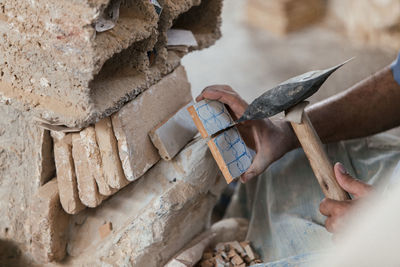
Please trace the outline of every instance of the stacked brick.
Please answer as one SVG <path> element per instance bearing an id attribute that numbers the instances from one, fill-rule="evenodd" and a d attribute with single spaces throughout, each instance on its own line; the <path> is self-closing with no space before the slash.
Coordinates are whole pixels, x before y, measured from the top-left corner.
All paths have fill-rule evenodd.
<path id="1" fill-rule="evenodd" d="M 152 129 L 192 101 L 192 97 L 189 84 L 183 66 L 178 68 L 151 87 L 110 117 L 107 117 L 77 133 L 67 133 L 51 132 L 54 139 L 54 151 L 61 204 L 65 211 L 70 214 L 76 214 L 86 207 L 94 208 L 100 205 L 105 199 L 114 194 L 131 182 L 138 179 L 160 160 L 160 155 L 148 136 Z M 195 132 L 193 130 L 192 139 Z"/>
<path id="2" fill-rule="evenodd" d="M 204 230 L 212 208 L 225 184 L 204 143 L 193 143 L 186 149 L 178 153 L 192 138 L 190 129 L 178 140 L 166 146 L 161 125 L 171 123 L 166 129 L 170 132 L 181 119 L 173 119 L 174 114 L 183 115 L 180 111 L 192 101 L 190 86 L 180 60 L 188 52 L 210 46 L 220 37 L 220 14 L 223 0 L 147 0 L 19 1 L 5 0 L 0 3 L 0 76 L 0 108 L 8 111 L 3 115 L 14 114 L 5 136 L 19 135 L 18 126 L 23 125 L 26 129 L 17 140 L 20 145 L 15 154 L 28 158 L 18 171 L 22 176 L 15 179 L 13 163 L 0 170 L 0 174 L 7 183 L 27 181 L 22 187 L 29 194 L 7 204 L 13 212 L 6 218 L 0 218 L 0 227 L 6 227 L 12 222 L 12 229 L 0 233 L 0 238 L 14 239 L 38 262 L 62 261 L 67 256 L 72 267 L 77 262 L 110 264 L 126 262 L 126 250 L 132 256 L 128 260 L 141 266 L 159 266 L 175 253 L 196 234 Z M 168 47 L 167 31 L 172 28 L 187 30 L 192 33 L 197 43 L 182 51 Z M 108 222 L 111 226 L 108 236 L 98 237 L 98 228 Z M 51 134 L 34 124 L 36 119 L 53 127 Z M 157 144 L 153 145 L 149 134 L 159 129 L 156 134 Z M 150 263 L 147 256 L 154 253 L 162 255 Z M 0 191 L 1 206 L 8 195 Z M 3 162 L 1 146 L 7 142 L 0 142 L 0 163 Z M 104 21 L 109 16 L 113 21 L 106 26 Z M 11 188 L 13 195 L 22 195 L 18 190 Z M 0 141 L 6 141 L 0 128 Z M 6 152 L 11 155 L 14 148 L 10 146 Z M 27 222 L 26 228 L 16 227 Z M 169 244 L 168 250 L 159 244 Z M 112 241 L 118 231 L 120 236 Z M 95 251 L 99 257 L 92 258 Z"/>

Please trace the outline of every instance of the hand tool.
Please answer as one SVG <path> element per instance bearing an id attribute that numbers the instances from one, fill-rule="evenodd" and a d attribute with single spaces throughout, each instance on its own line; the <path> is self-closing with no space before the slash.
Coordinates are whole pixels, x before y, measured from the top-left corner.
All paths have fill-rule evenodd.
<path id="1" fill-rule="evenodd" d="M 284 111 L 286 119 L 290 122 L 309 161 L 312 168 L 325 196 L 332 199 L 341 201 L 350 199 L 349 194 L 340 187 L 334 175 L 333 166 L 328 157 L 323 147 L 322 143 L 304 109 L 309 104 L 305 100 L 317 92 L 330 75 L 352 59 L 331 68 L 324 70 L 311 71 L 296 77 L 292 78 L 269 90 L 253 101 L 248 107 L 242 116 L 237 121 L 237 123 L 249 120 L 262 119 L 270 117 Z"/>

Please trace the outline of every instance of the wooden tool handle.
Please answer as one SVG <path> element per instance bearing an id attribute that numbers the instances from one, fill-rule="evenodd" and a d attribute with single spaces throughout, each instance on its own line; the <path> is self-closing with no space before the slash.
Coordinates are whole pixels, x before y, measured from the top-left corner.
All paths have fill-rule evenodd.
<path id="1" fill-rule="evenodd" d="M 304 111 L 301 123 L 290 122 L 301 144 L 324 194 L 328 198 L 340 201 L 351 199 L 350 198 L 349 194 L 341 188 L 337 181 L 334 173 L 333 166 L 328 157 L 325 151 L 321 141 L 310 121 L 306 113 Z"/>

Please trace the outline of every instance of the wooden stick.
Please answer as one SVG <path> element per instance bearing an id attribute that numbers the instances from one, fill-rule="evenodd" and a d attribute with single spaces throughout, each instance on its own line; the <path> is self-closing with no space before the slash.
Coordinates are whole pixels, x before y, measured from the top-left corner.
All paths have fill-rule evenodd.
<path id="1" fill-rule="evenodd" d="M 322 143 L 314 128 L 311 123 L 310 119 L 304 111 L 303 111 L 301 122 L 302 123 L 290 122 L 301 144 L 324 194 L 328 198 L 340 201 L 351 199 L 348 193 L 341 188 L 337 181 L 334 173 L 333 166 L 328 157 L 325 151 Z"/>

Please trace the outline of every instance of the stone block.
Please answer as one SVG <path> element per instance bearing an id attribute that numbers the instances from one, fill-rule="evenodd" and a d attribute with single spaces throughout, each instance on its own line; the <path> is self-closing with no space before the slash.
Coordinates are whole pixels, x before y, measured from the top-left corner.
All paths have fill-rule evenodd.
<path id="1" fill-rule="evenodd" d="M 22 251 L 27 251 L 30 245 L 31 235 L 27 228 L 25 223 L 29 217 L 29 208 L 33 195 L 38 191 L 39 187 L 54 177 L 55 171 L 54 161 L 48 160 L 52 155 L 52 142 L 48 132 L 38 127 L 34 124 L 31 114 L 16 109 L 5 103 L 0 100 L 0 199 L 0 208 L 1 212 L 0 221 L 0 239 L 5 240 L 12 240 L 12 242 L 17 244 Z"/>
<path id="2" fill-rule="evenodd" d="M 85 208 L 80 199 L 79 198 L 77 182 L 74 163 L 72 155 L 72 134 L 63 134 L 52 132 L 52 134 L 54 141 L 54 156 L 57 172 L 57 181 L 60 200 L 62 206 L 65 211 L 70 214 L 76 214 Z"/>
<path id="3" fill-rule="evenodd" d="M 57 179 L 55 178 L 43 186 L 42 186 L 34 196 L 31 201 L 29 223 L 32 237 L 31 252 L 36 261 L 41 262 L 61 261 L 66 256 L 67 232 L 70 216 L 62 209 L 59 198 Z"/>
<path id="4" fill-rule="evenodd" d="M 103 198 L 100 194 L 97 186 L 95 177 L 92 176 L 92 172 L 89 168 L 89 163 L 87 157 L 86 150 L 81 138 L 80 133 L 72 133 L 72 154 L 74 161 L 75 171 L 77 179 L 78 191 L 79 197 L 81 201 L 85 206 L 90 207 L 96 207 L 101 204 Z"/>
<path id="5" fill-rule="evenodd" d="M 172 116 L 155 127 L 149 134 L 150 137 L 154 146 L 157 148 L 160 155 L 164 160 L 171 160 L 185 145 L 189 143 L 198 132 L 196 127 L 187 109 L 189 106 L 193 105 L 193 101 L 182 108 Z"/>
<path id="6" fill-rule="evenodd" d="M 99 193 L 104 196 L 109 196 L 116 192 L 116 190 L 111 188 L 106 181 L 103 170 L 103 166 L 99 148 L 97 143 L 96 136 L 95 128 L 92 126 L 86 128 L 80 132 L 81 143 L 84 149 L 84 156 L 86 156 L 86 160 L 88 165 L 88 170 L 85 170 L 95 179 L 98 189 Z"/>
<path id="7" fill-rule="evenodd" d="M 123 168 L 126 178 L 130 181 L 135 180 L 141 176 L 160 159 L 157 149 L 153 146 L 148 134 L 152 129 L 166 118 L 170 116 L 186 104 L 192 100 L 190 89 L 190 84 L 188 83 L 186 73 L 183 67 L 179 67 L 173 72 L 162 79 L 159 83 L 155 84 L 133 101 L 127 104 L 118 112 L 112 115 L 112 122 L 115 135 L 118 141 L 118 149 Z"/>
<path id="8" fill-rule="evenodd" d="M 119 10 L 119 17 L 112 29 L 100 33 L 95 30 L 96 22 L 119 0 L 79 1 L 68 2 L 62 1 L 25 1 L 17 2 L 10 0 L 0 2 L 0 32 L 2 36 L 0 66 L 1 79 L 0 88 L 0 96 L 18 107 L 34 112 L 36 116 L 72 127 L 76 126 L 85 127 L 114 112 L 177 67 L 181 56 L 168 52 L 166 48 L 166 31 L 172 27 L 186 29 L 193 32 L 199 44 L 198 49 L 211 45 L 220 35 L 220 14 L 222 0 L 161 1 L 163 10 L 159 16 L 150 1 L 122 1 Z M 147 53 L 156 50 L 155 64 L 151 67 Z M 35 72 L 26 73 L 26 69 L 35 69 Z"/>
<path id="9" fill-rule="evenodd" d="M 70 232 L 70 240 L 68 245 L 69 263 L 73 265 L 83 265 L 96 266 L 109 264 L 118 266 L 124 264 L 149 267 L 162 266 L 196 235 L 208 227 L 212 210 L 226 184 L 223 178 L 220 174 L 204 140 L 191 143 L 186 147 L 171 161 L 161 161 L 147 172 L 142 178 L 128 185 L 117 193 L 95 210 L 88 208 L 72 218 Z M 97 231 L 105 222 L 111 222 L 113 230 L 108 237 L 102 240 Z"/>
<path id="10" fill-rule="evenodd" d="M 112 126 L 111 118 L 107 117 L 95 124 L 96 138 L 97 142 L 100 152 L 104 176 L 107 183 L 111 188 L 120 189 L 129 183 L 129 182 L 125 177 L 122 167 L 121 160 L 119 159 L 118 150 L 117 140 L 114 134 Z"/>

